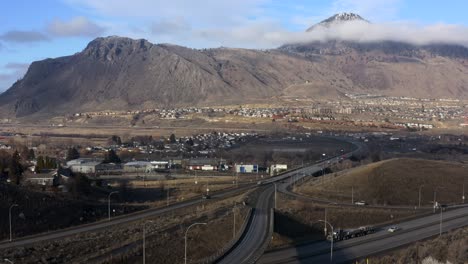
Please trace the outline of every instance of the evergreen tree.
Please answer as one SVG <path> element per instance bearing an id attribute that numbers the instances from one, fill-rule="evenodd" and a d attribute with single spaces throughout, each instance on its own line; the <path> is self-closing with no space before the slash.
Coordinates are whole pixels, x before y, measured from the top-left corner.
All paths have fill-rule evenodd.
<path id="1" fill-rule="evenodd" d="M 120 157 L 117 155 L 115 151 L 111 149 L 106 154 L 105 158 L 104 163 L 120 163 L 121 161 Z"/>
<path id="2" fill-rule="evenodd" d="M 43 156 L 39 156 L 37 159 L 36 167 L 35 171 L 38 172 L 43 171 L 41 170 L 45 169 L 45 163 L 44 158 Z"/>
<path id="3" fill-rule="evenodd" d="M 66 160 L 68 161 L 72 160 L 77 159 L 81 156 L 80 155 L 77 149 L 73 147 L 71 148 L 69 148 L 67 152 Z"/>
<path id="4" fill-rule="evenodd" d="M 33 149 L 29 149 L 28 158 L 30 160 L 34 160 L 35 158 L 35 153 Z"/>
<path id="5" fill-rule="evenodd" d="M 9 177 L 11 181 L 18 185 L 20 184 L 21 180 L 22 173 L 24 172 L 23 166 L 21 165 L 20 158 L 18 151 L 15 151 L 10 160 L 8 168 L 9 170 Z"/>
<path id="6" fill-rule="evenodd" d="M 176 138 L 175 134 L 171 134 L 169 139 L 171 144 L 173 144 L 177 142 L 176 139 Z"/>

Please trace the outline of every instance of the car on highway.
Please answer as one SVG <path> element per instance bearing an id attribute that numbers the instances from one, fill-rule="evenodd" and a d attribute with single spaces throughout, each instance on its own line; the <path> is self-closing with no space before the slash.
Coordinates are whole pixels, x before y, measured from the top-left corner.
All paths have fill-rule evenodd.
<path id="1" fill-rule="evenodd" d="M 399 230 L 399 227 L 395 226 L 391 226 L 393 227 L 390 227 L 387 231 L 391 233 L 393 233 Z"/>
<path id="2" fill-rule="evenodd" d="M 206 194 L 205 193 L 202 197 L 202 199 L 211 199 L 211 196 Z"/>
<path id="3" fill-rule="evenodd" d="M 360 206 L 364 206 L 368 204 L 364 201 L 358 201 L 353 204 Z"/>

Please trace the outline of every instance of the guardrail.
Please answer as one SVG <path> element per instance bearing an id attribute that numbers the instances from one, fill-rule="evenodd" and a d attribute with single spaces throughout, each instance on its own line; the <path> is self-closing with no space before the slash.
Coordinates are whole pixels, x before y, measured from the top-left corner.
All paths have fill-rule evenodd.
<path id="1" fill-rule="evenodd" d="M 271 208 L 270 212 L 270 216 L 269 229 L 265 239 L 261 247 L 252 255 L 248 261 L 244 262 L 246 264 L 253 264 L 257 262 L 264 253 L 266 250 L 271 240 L 274 230 L 274 208 Z"/>
<path id="2" fill-rule="evenodd" d="M 232 249 L 236 246 L 244 235 L 246 231 L 247 227 L 250 222 L 253 215 L 253 208 L 249 207 L 248 211 L 244 219 L 243 223 L 241 227 L 237 233 L 235 238 L 234 238 L 227 244 L 211 256 L 201 259 L 195 262 L 196 263 L 200 264 L 215 263 L 217 262 L 229 253 L 230 253 Z"/>

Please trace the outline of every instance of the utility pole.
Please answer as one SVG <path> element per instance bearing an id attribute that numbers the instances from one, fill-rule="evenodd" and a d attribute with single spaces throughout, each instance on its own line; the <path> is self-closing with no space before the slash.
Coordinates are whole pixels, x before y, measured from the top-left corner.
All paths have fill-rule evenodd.
<path id="1" fill-rule="evenodd" d="M 352 204 L 354 204 L 354 186 L 352 186 Z"/>

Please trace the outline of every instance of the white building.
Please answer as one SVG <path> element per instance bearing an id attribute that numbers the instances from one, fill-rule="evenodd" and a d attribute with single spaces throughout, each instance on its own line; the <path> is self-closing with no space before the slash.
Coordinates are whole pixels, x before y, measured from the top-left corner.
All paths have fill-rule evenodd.
<path id="1" fill-rule="evenodd" d="M 276 175 L 287 170 L 288 168 L 289 167 L 285 164 L 273 164 L 275 165 L 271 165 L 270 170 L 270 175 Z"/>
<path id="2" fill-rule="evenodd" d="M 98 168 L 101 163 L 102 165 L 102 161 L 100 161 L 93 159 L 89 159 L 82 158 L 73 160 L 67 162 L 67 166 L 72 172 L 77 173 L 94 173 L 98 171 L 99 170 Z"/>
<path id="3" fill-rule="evenodd" d="M 235 168 L 236 173 L 258 173 L 258 166 L 256 163 L 255 165 L 251 164 L 237 164 L 236 163 Z"/>

